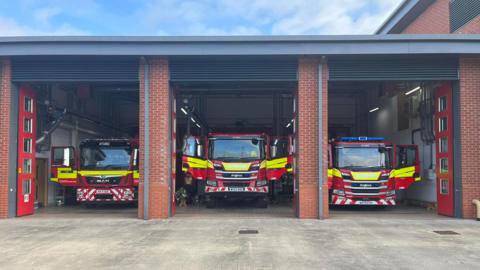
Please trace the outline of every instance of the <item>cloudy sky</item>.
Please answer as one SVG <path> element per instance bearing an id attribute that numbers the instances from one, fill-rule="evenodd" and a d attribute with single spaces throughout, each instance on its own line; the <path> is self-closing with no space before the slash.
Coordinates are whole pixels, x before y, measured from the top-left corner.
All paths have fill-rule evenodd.
<path id="1" fill-rule="evenodd" d="M 400 4 L 403 0 L 195 0 L 186 1 L 182 0 L 0 0 L 0 36 L 43 35 L 282 35 L 305 34 L 372 34 L 396 7 Z"/>

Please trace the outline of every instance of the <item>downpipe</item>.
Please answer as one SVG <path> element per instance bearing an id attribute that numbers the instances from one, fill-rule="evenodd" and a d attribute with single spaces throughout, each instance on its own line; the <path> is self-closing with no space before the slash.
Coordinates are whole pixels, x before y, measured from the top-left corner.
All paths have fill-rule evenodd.
<path id="1" fill-rule="evenodd" d="M 476 217 L 477 221 L 480 221 L 480 200 L 476 199 L 475 198 L 472 202 L 476 207 Z"/>

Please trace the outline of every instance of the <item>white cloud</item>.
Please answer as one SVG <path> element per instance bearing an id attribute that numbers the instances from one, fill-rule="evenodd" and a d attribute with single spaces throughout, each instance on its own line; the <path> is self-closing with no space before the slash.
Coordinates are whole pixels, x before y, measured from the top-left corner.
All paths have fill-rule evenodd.
<path id="1" fill-rule="evenodd" d="M 402 0 L 298 0 L 294 1 L 290 0 L 228 0 L 218 1 L 202 0 L 193 2 L 176 0 L 151 0 L 146 2 L 145 9 L 140 9 L 137 14 L 144 14 L 143 24 L 159 31 L 175 34 L 209 35 L 214 34 L 359 34 L 372 34 Z"/>
<path id="2" fill-rule="evenodd" d="M 0 36 L 30 36 L 53 35 L 87 35 L 90 33 L 85 31 L 78 29 L 67 23 L 62 24 L 54 27 L 43 28 L 35 28 L 25 25 L 20 24 L 16 21 L 10 18 L 0 16 Z"/>

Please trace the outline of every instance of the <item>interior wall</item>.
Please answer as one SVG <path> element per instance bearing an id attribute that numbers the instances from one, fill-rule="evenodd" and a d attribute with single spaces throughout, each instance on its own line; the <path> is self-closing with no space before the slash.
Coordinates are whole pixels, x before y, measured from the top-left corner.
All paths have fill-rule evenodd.
<path id="1" fill-rule="evenodd" d="M 127 109 L 125 104 L 119 105 L 111 100 L 108 95 L 90 92 L 86 97 L 84 92 L 72 90 L 72 86 L 53 86 L 51 92 L 51 99 L 48 99 L 44 88 L 39 88 L 39 106 L 46 106 L 45 100 L 49 100 L 48 104 L 61 110 L 67 107 L 67 111 L 87 117 L 94 120 L 99 120 L 114 126 L 125 128 L 131 125 L 138 125 L 138 106 L 134 109 L 131 108 Z M 86 139 L 119 137 L 124 137 L 128 134 L 110 128 L 91 121 L 85 118 L 73 116 L 67 114 L 64 118 L 59 126 L 50 134 L 49 143 L 44 147 L 37 149 L 36 158 L 47 158 L 49 165 L 51 160 L 50 147 L 55 146 L 72 146 L 78 149 L 80 142 Z M 58 194 L 62 194 L 63 186 L 48 180 L 48 201 L 47 206 L 53 206 L 56 202 Z M 44 110 L 43 114 L 39 113 L 38 118 L 39 124 L 43 129 L 48 128 L 52 121 Z M 50 166 L 47 167 L 48 175 L 50 175 Z M 41 136 L 42 132 L 36 135 Z M 133 120 L 136 116 L 136 122 Z M 120 111 L 118 107 L 122 108 Z"/>
<path id="2" fill-rule="evenodd" d="M 400 93 L 394 96 L 379 98 L 377 91 L 373 90 L 368 92 L 368 100 L 369 108 L 379 107 L 379 110 L 368 114 L 369 121 L 368 122 L 369 136 L 380 136 L 385 138 L 395 144 L 411 144 L 412 130 L 420 128 L 420 120 L 419 116 L 409 119 L 409 126 L 407 129 L 399 130 L 398 125 L 398 114 L 403 112 L 398 111 L 398 103 L 399 95 L 404 95 L 404 93 Z M 436 180 L 434 172 L 435 168 L 435 144 L 429 145 L 423 143 L 418 132 L 415 135 L 415 144 L 417 144 L 419 149 L 419 157 L 422 168 L 422 180 L 414 183 L 405 191 L 400 196 L 404 196 L 408 199 L 417 200 L 427 202 L 436 202 Z"/>

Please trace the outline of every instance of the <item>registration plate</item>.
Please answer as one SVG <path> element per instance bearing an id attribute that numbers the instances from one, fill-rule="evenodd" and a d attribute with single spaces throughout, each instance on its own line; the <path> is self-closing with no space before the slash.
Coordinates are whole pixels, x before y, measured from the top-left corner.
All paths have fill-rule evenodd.
<path id="1" fill-rule="evenodd" d="M 229 187 L 229 191 L 238 192 L 244 191 L 244 188 L 238 187 Z"/>
<path id="2" fill-rule="evenodd" d="M 96 194 L 111 194 L 111 191 L 107 189 L 108 190 L 100 190 L 102 189 L 98 190 L 97 189 Z"/>
<path id="3" fill-rule="evenodd" d="M 374 201 L 357 201 L 356 204 L 359 205 L 375 205 L 378 204 Z"/>

